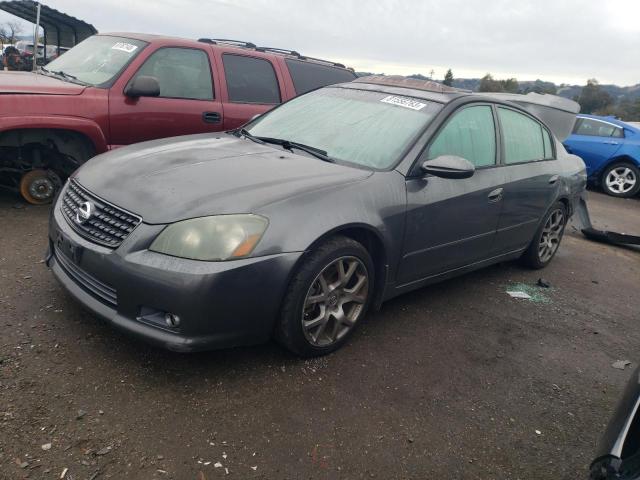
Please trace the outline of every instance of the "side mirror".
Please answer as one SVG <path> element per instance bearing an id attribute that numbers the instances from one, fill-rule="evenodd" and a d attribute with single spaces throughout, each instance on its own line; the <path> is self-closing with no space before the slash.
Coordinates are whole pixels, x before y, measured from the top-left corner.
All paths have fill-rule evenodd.
<path id="1" fill-rule="evenodd" d="M 126 96 L 134 98 L 143 97 L 158 97 L 160 94 L 160 86 L 157 77 L 140 75 L 142 76 L 135 77 L 127 86 L 124 92 Z"/>
<path id="2" fill-rule="evenodd" d="M 472 177 L 475 172 L 475 166 L 470 162 L 464 158 L 452 155 L 443 155 L 434 159 L 424 161 L 421 166 L 424 173 L 443 178 L 454 179 L 463 179 Z"/>

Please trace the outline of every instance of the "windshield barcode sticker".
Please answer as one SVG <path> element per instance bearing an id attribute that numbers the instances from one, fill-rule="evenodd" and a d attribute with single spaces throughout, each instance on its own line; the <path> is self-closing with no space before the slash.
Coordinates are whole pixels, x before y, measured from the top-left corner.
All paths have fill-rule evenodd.
<path id="1" fill-rule="evenodd" d="M 393 96 L 387 96 L 380 101 L 386 103 L 387 103 L 407 108 L 415 110 L 420 110 L 428 104 L 416 101 L 405 97 Z"/>
<path id="2" fill-rule="evenodd" d="M 127 53 L 131 53 L 137 49 L 138 47 L 135 45 L 123 42 L 118 42 L 111 47 L 111 49 L 123 51 Z"/>

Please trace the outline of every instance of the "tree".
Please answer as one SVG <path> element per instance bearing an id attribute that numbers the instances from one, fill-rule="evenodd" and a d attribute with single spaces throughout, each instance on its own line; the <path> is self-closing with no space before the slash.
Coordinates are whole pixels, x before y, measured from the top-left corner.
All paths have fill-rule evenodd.
<path id="1" fill-rule="evenodd" d="M 480 84 L 478 90 L 480 92 L 498 92 L 503 91 L 499 81 L 494 80 L 491 74 L 487 73 L 480 81 Z"/>
<path id="2" fill-rule="evenodd" d="M 453 78 L 452 70 L 450 69 L 448 69 L 445 75 L 444 79 L 443 84 L 447 86 L 453 86 L 454 76 Z"/>
<path id="3" fill-rule="evenodd" d="M 22 26 L 17 22 L 6 22 L 0 26 L 0 41 L 4 44 L 15 44 L 18 36 L 22 33 Z"/>
<path id="4" fill-rule="evenodd" d="M 518 93 L 519 91 L 519 83 L 517 79 L 515 78 L 510 78 L 508 79 L 499 81 L 502 88 L 502 91 L 510 93 Z"/>
<path id="5" fill-rule="evenodd" d="M 613 102 L 613 98 L 608 93 L 603 90 L 596 79 L 589 79 L 586 85 L 582 89 L 580 94 L 577 100 L 581 108 L 581 113 L 585 113 L 588 114 L 607 109 Z"/>

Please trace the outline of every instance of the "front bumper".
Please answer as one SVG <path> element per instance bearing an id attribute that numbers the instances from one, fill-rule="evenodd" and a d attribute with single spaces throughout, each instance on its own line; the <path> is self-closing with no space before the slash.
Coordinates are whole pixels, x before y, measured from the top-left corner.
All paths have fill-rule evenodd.
<path id="1" fill-rule="evenodd" d="M 271 335 L 288 282 L 290 273 L 302 252 L 287 253 L 225 262 L 204 262 L 177 258 L 149 251 L 147 247 L 162 227 L 140 224 L 116 251 L 97 245 L 82 238 L 68 225 L 57 204 L 53 207 L 49 225 L 49 250 L 46 263 L 67 291 L 86 308 L 119 329 L 147 342 L 171 350 L 185 352 L 259 343 L 266 341 Z M 171 328 L 165 323 L 164 316 L 167 311 L 180 317 L 179 327 Z"/>

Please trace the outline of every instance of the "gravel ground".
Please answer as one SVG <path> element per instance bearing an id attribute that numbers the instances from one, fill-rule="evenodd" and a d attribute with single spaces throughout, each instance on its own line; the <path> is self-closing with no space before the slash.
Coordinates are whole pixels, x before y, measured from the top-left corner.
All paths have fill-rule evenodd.
<path id="1" fill-rule="evenodd" d="M 331 479 L 344 478 L 413 479 L 441 478 L 488 479 L 584 479 L 598 439 L 638 357 L 640 307 L 640 250 L 592 243 L 569 231 L 554 262 L 543 272 L 526 270 L 513 263 L 502 264 L 396 298 L 367 319 L 343 350 L 324 358 L 303 361 L 292 357 L 274 344 L 182 356 L 154 349 L 116 332 L 80 308 L 60 287 L 41 261 L 45 246 L 48 207 L 24 206 L 12 194 L 0 194 L 0 478 L 97 479 Z M 640 201 L 616 199 L 592 192 L 589 204 L 595 224 L 640 235 Z M 511 299 L 505 291 L 516 286 L 534 294 L 534 300 Z M 612 369 L 612 363 L 620 358 L 634 362 L 625 370 Z M 541 276 L 551 284 L 549 290 L 534 286 Z"/>

